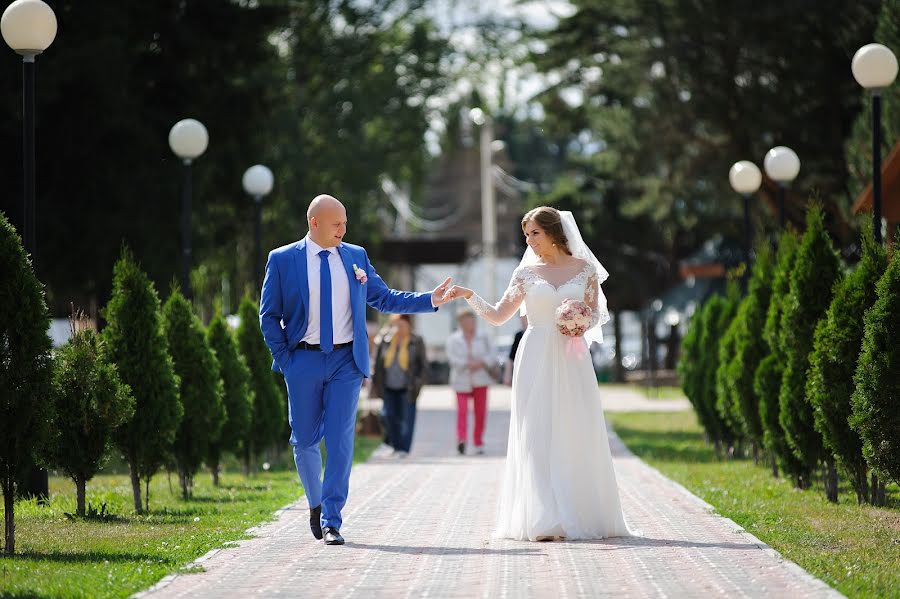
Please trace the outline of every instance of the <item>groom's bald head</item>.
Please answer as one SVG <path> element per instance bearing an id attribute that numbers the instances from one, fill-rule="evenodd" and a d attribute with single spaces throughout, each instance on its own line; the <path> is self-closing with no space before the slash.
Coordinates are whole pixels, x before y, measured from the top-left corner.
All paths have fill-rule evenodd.
<path id="1" fill-rule="evenodd" d="M 346 232 L 347 216 L 343 204 L 332 196 L 324 194 L 315 197 L 311 202 L 307 211 L 307 217 L 311 239 L 323 248 L 328 248 L 338 246 Z"/>

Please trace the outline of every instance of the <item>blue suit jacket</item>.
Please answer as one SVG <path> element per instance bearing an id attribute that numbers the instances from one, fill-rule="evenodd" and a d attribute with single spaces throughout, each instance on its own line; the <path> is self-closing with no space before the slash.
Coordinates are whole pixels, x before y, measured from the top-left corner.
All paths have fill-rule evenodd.
<path id="1" fill-rule="evenodd" d="M 283 372 L 288 362 L 289 353 L 302 339 L 307 332 L 309 295 L 306 249 L 306 238 L 297 242 L 272 250 L 269 254 L 260 300 L 260 324 L 263 335 L 273 357 L 273 370 Z M 364 248 L 343 242 L 337 247 L 349 281 L 353 334 L 353 354 L 355 363 L 364 376 L 368 377 L 370 367 L 368 337 L 365 315 L 366 303 L 383 313 L 419 313 L 437 311 L 432 305 L 430 293 L 401 292 L 388 288 L 371 264 Z M 367 283 L 359 283 L 353 271 L 354 265 L 367 273 Z"/>

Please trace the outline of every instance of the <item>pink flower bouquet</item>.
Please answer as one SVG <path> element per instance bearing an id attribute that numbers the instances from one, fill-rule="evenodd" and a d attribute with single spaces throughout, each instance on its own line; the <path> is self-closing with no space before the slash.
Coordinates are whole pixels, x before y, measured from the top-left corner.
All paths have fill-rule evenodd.
<path id="1" fill-rule="evenodd" d="M 567 344 L 567 353 L 583 354 L 587 346 L 579 340 L 590 327 L 591 323 L 593 310 L 582 301 L 567 299 L 555 310 L 555 321 L 557 329 L 562 335 L 570 338 Z"/>

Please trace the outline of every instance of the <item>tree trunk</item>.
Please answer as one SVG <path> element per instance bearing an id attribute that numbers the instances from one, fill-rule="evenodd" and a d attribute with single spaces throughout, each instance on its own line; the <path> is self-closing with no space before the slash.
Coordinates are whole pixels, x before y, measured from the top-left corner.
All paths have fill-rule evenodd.
<path id="1" fill-rule="evenodd" d="M 179 480 L 180 486 L 182 490 L 182 499 L 186 501 L 189 497 L 188 485 L 187 476 L 183 470 L 179 469 Z"/>
<path id="2" fill-rule="evenodd" d="M 779 476 L 779 472 L 777 460 L 777 456 L 775 454 L 773 450 L 769 455 L 771 462 L 771 468 L 773 477 L 778 478 Z"/>
<path id="3" fill-rule="evenodd" d="M 613 378 L 614 382 L 621 383 L 625 381 L 625 369 L 622 363 L 623 353 L 621 318 L 621 311 L 617 310 L 612 312 L 613 324 L 615 343 L 615 357 L 613 371 Z"/>
<path id="4" fill-rule="evenodd" d="M 76 492 L 77 500 L 76 515 L 80 517 L 85 517 L 86 513 L 85 503 L 86 487 L 86 482 L 84 478 L 78 477 L 74 477 L 74 481 L 76 486 Z"/>
<path id="5" fill-rule="evenodd" d="M 886 501 L 885 485 L 873 471 L 871 479 L 872 480 L 871 489 L 872 505 L 879 506 L 885 505 Z"/>
<path id="6" fill-rule="evenodd" d="M 214 487 L 219 487 L 220 483 L 219 477 L 220 469 L 218 461 L 211 464 L 211 469 Z"/>
<path id="7" fill-rule="evenodd" d="M 829 456 L 826 460 L 823 466 L 824 482 L 827 500 L 833 503 L 837 503 L 838 499 L 838 479 L 834 456 Z"/>
<path id="8" fill-rule="evenodd" d="M 754 465 L 759 465 L 759 448 L 758 443 L 754 440 L 751 445 L 752 457 Z"/>
<path id="9" fill-rule="evenodd" d="M 15 533 L 14 510 L 15 488 L 12 479 L 3 480 L 3 488 L 5 516 L 5 553 L 11 556 L 15 551 Z"/>
<path id="10" fill-rule="evenodd" d="M 857 496 L 857 500 L 859 505 L 870 502 L 870 492 L 867 473 L 864 468 L 861 472 L 858 468 L 854 473 L 853 481 Z"/>
<path id="11" fill-rule="evenodd" d="M 150 513 L 149 512 L 149 495 L 150 497 L 149 489 L 150 477 L 148 476 L 145 480 L 145 500 L 146 512 Z"/>
<path id="12" fill-rule="evenodd" d="M 143 508 L 141 498 L 141 487 L 139 473 L 138 475 L 136 464 L 136 459 L 132 458 L 130 461 L 130 470 L 135 512 L 138 514 L 142 514 Z"/>

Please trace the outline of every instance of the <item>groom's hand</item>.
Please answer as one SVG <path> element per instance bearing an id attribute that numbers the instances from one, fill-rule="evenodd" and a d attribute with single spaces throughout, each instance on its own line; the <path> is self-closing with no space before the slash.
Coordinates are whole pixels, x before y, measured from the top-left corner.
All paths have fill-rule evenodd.
<path id="1" fill-rule="evenodd" d="M 450 286 L 452 281 L 451 277 L 448 277 L 437 287 L 432 291 L 432 304 L 436 307 L 446 303 L 452 299 L 447 293 L 447 291 Z"/>

